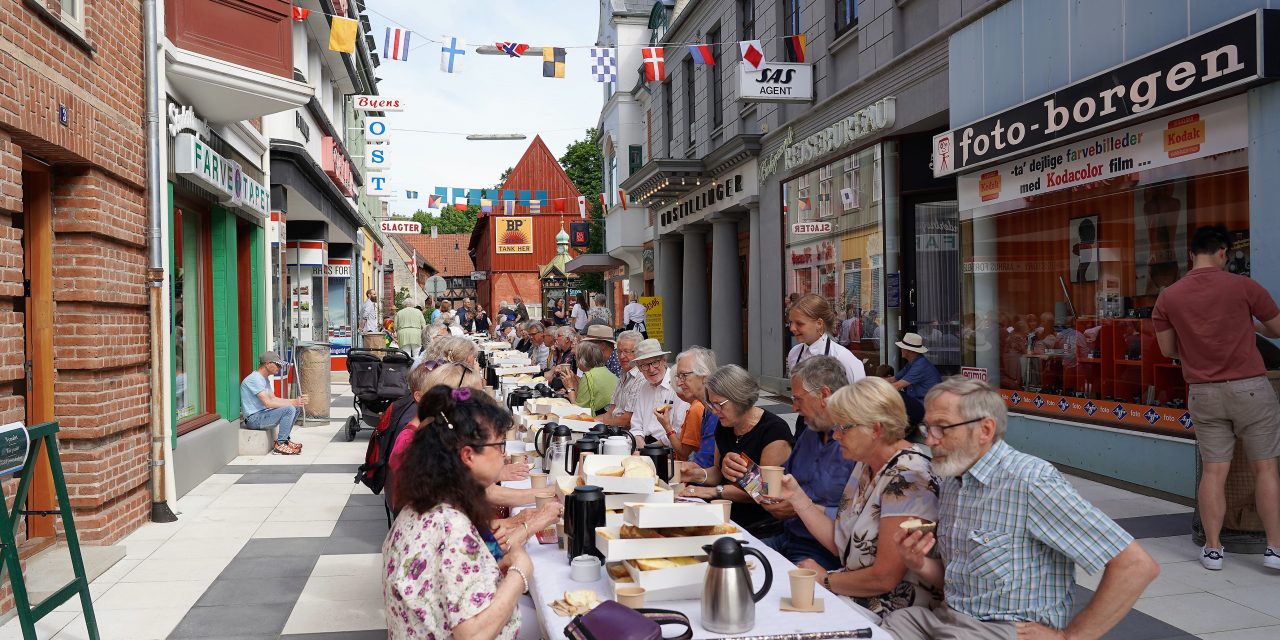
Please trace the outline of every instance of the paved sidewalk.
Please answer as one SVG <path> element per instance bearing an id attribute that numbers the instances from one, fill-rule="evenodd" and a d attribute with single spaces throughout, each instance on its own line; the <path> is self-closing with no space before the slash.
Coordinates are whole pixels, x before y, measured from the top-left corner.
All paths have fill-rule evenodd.
<path id="1" fill-rule="evenodd" d="M 91 584 L 103 639 L 151 640 L 192 638 L 314 640 L 367 640 L 385 638 L 380 579 L 380 545 L 387 529 L 381 497 L 352 482 L 355 467 L 362 461 L 370 430 L 364 431 L 350 444 L 339 433 L 343 420 L 352 413 L 349 387 L 335 384 L 333 419 L 329 424 L 295 430 L 295 439 L 303 443 L 305 455 L 240 457 L 178 501 L 179 523 L 146 525 L 126 538 L 127 556 Z M 1280 572 L 1264 572 L 1259 559 L 1228 556 L 1225 570 L 1213 574 L 1200 568 L 1189 534 L 1191 509 L 1075 477 L 1071 479 L 1081 493 L 1132 532 L 1163 566 L 1163 573 L 1119 627 L 1106 637 L 1113 640 L 1170 640 L 1175 639 L 1256 640 L 1280 638 Z M 77 604 L 70 603 L 38 624 L 40 639 L 81 640 L 87 637 Z M 1080 606 L 1091 598 L 1098 578 L 1078 574 Z M 15 619 L 0 628 L 0 640 L 22 638 Z M 764 401 L 768 408 L 793 421 L 789 406 Z"/>

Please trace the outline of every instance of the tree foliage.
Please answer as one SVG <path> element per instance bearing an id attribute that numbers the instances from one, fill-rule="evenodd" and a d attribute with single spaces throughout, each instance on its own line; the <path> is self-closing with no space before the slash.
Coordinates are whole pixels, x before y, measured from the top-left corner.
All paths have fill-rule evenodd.
<path id="1" fill-rule="evenodd" d="M 440 209 L 440 215 L 436 217 L 423 210 L 418 210 L 413 214 L 412 219 L 422 224 L 422 234 L 430 234 L 432 226 L 436 227 L 439 234 L 471 234 L 480 210 L 479 206 L 470 206 L 460 209 L 449 204 Z"/>
<path id="2" fill-rule="evenodd" d="M 594 127 L 586 130 L 584 137 L 571 143 L 558 161 L 576 187 L 579 193 L 587 197 L 590 229 L 588 253 L 604 253 L 604 229 L 603 210 L 598 196 L 602 192 L 603 166 L 603 155 L 599 143 L 598 132 Z M 584 291 L 603 292 L 604 284 L 602 275 L 598 273 L 580 274 L 579 285 Z"/>

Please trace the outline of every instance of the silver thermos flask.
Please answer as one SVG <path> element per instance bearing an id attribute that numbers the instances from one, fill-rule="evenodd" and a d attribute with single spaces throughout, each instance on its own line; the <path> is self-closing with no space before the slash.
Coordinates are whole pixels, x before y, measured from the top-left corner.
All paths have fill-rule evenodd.
<path id="1" fill-rule="evenodd" d="M 764 554 L 755 549 L 743 546 L 738 540 L 728 537 L 722 537 L 713 544 L 702 547 L 709 554 L 709 567 L 705 577 L 702 601 L 702 626 L 708 631 L 724 634 L 742 633 L 751 629 L 755 622 L 755 605 L 770 589 L 772 581 L 772 569 Z M 753 592 L 750 573 L 747 568 L 744 554 L 754 555 L 762 564 L 765 571 L 764 583 L 758 592 Z"/>

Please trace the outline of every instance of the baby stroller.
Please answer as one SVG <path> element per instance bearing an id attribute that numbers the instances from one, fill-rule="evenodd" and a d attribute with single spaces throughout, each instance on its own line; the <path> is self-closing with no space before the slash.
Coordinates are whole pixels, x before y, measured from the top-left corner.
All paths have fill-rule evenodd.
<path id="1" fill-rule="evenodd" d="M 407 376 L 413 359 L 406 352 L 397 348 L 351 348 L 347 357 L 347 367 L 357 415 L 349 417 L 345 426 L 346 439 L 351 442 L 362 428 L 375 429 L 382 414 L 392 402 L 406 395 L 409 391 Z"/>

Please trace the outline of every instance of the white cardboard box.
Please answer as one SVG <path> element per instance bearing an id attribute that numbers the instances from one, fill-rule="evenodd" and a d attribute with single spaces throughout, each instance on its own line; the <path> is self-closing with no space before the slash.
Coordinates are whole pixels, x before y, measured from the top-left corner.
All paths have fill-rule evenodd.
<path id="1" fill-rule="evenodd" d="M 590 421 L 570 420 L 560 419 L 557 422 L 566 426 L 570 427 L 570 429 L 576 432 L 585 433 L 597 424 L 595 421 Z M 584 411 L 588 410 L 582 409 Z"/>
<path id="2" fill-rule="evenodd" d="M 709 566 L 704 557 L 702 562 L 696 564 L 681 566 L 665 569 L 642 571 L 630 561 L 622 562 L 636 585 L 646 589 L 646 599 L 650 591 L 677 589 L 683 587 L 696 586 L 700 589 L 704 582 L 706 572 Z"/>
<path id="3" fill-rule="evenodd" d="M 523 374 L 536 374 L 541 373 L 541 369 L 537 366 L 531 365 L 525 365 L 523 366 L 503 366 L 494 368 L 495 372 L 499 377 Z"/>
<path id="4" fill-rule="evenodd" d="M 675 499 L 674 494 L 666 484 L 659 480 L 653 492 L 645 494 L 614 494 L 606 493 L 606 509 L 623 509 L 627 503 L 672 503 Z"/>
<path id="5" fill-rule="evenodd" d="M 583 409 L 574 405 L 564 398 L 537 398 L 526 401 L 525 408 L 529 412 L 535 414 L 552 414 L 556 408 L 565 411 L 573 409 L 570 413 L 575 413 Z"/>
<path id="6" fill-rule="evenodd" d="M 631 456 L 606 455 L 598 454 L 589 456 L 582 462 L 582 467 L 585 478 L 586 484 L 599 486 L 607 493 L 647 494 L 653 492 L 659 480 L 656 476 L 656 470 L 653 477 L 618 477 L 597 475 L 594 473 L 606 467 L 621 466 L 624 460 Z M 645 457 L 637 457 L 642 461 L 652 469 L 652 461 Z"/>
<path id="7" fill-rule="evenodd" d="M 481 348 L 487 351 L 494 351 L 511 349 L 511 345 L 509 343 L 500 341 L 492 341 L 490 342 L 485 342 L 480 344 L 480 348 Z"/>
<path id="8" fill-rule="evenodd" d="M 683 601 L 700 600 L 702 596 L 703 584 L 701 583 L 669 588 L 651 590 L 646 587 L 645 602 Z M 616 592 L 619 587 L 640 586 L 634 582 L 619 582 L 610 578 L 613 599 L 617 599 Z"/>
<path id="9" fill-rule="evenodd" d="M 726 523 L 722 506 L 717 504 L 686 502 L 673 503 L 670 504 L 633 503 L 626 505 L 623 517 L 625 523 L 644 528 L 684 527 L 689 526 L 712 526 Z"/>
<path id="10" fill-rule="evenodd" d="M 636 539 L 622 539 L 618 528 L 603 527 L 596 530 L 596 546 L 605 556 L 607 562 L 639 558 L 652 558 L 686 556 L 698 556 L 707 554 L 702 547 L 711 544 L 723 537 L 730 537 L 741 540 L 743 535 L 740 529 L 732 533 L 700 536 Z"/>

